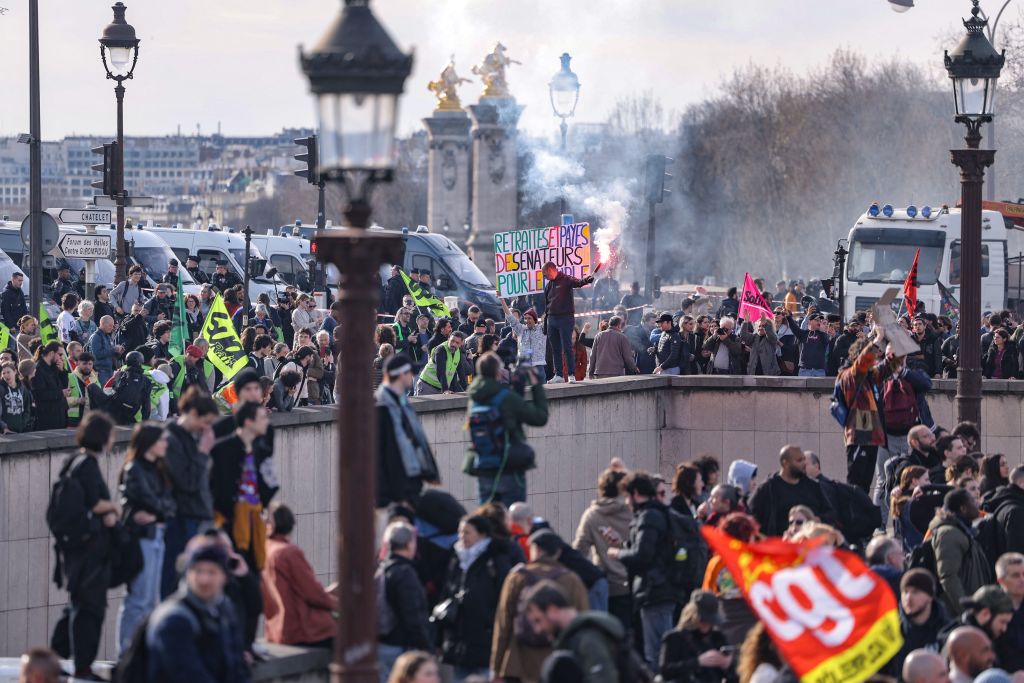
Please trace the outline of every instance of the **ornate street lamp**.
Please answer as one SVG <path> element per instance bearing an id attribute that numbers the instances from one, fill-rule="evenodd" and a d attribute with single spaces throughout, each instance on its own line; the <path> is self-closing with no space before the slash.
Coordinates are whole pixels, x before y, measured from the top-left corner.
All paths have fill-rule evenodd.
<path id="1" fill-rule="evenodd" d="M 915 6 L 913 0 L 889 0 L 890 7 L 894 12 L 903 13 Z"/>
<path id="2" fill-rule="evenodd" d="M 316 258 L 333 263 L 340 272 L 338 298 L 342 314 L 338 381 L 338 448 L 337 574 L 340 614 L 331 673 L 332 682 L 377 683 L 374 508 L 377 452 L 376 413 L 370 367 L 361 359 L 372 356 L 372 334 L 379 294 L 377 274 L 381 262 L 399 263 L 403 249 L 400 235 L 367 230 L 371 208 L 368 195 L 373 184 L 392 180 L 398 101 L 413 64 L 413 55 L 402 53 L 370 10 L 369 0 L 346 0 L 341 15 L 309 53 L 300 50 L 300 61 L 316 102 L 320 141 L 319 172 L 326 180 L 343 184 L 349 201 L 343 212 L 349 227 L 316 233 Z"/>
<path id="3" fill-rule="evenodd" d="M 951 150 L 952 163 L 960 168 L 962 189 L 961 214 L 961 281 L 960 312 L 961 330 L 956 402 L 958 421 L 971 421 L 981 425 L 981 375 L 980 340 L 975 328 L 981 317 L 981 273 L 982 191 L 985 169 L 993 163 L 995 151 L 979 149 L 981 138 L 980 125 L 993 119 L 993 99 L 997 80 L 1005 59 L 1004 54 L 996 51 L 984 33 L 988 21 L 981 17 L 977 0 L 973 0 L 972 17 L 963 22 L 967 32 L 965 36 L 953 51 L 945 53 L 944 62 L 953 84 L 956 122 L 965 124 L 967 149 Z"/>
<path id="4" fill-rule="evenodd" d="M 125 21 L 126 6 L 121 2 L 116 2 L 112 7 L 114 17 L 112 22 L 105 27 L 99 40 L 101 59 L 106 72 L 106 77 L 116 81 L 115 93 L 117 104 L 117 147 L 115 163 L 116 173 L 115 193 L 117 226 L 116 233 L 115 277 L 118 283 L 126 277 L 126 259 L 124 228 L 124 209 L 125 205 L 123 115 L 124 80 L 132 79 L 138 56 L 139 41 L 134 28 Z"/>
<path id="5" fill-rule="evenodd" d="M 560 119 L 561 149 L 565 150 L 566 142 L 567 126 L 566 119 L 573 116 L 579 98 L 580 84 L 577 76 L 570 68 L 571 55 L 564 53 L 560 56 L 561 68 L 555 74 L 549 84 L 549 95 L 554 115 Z"/>

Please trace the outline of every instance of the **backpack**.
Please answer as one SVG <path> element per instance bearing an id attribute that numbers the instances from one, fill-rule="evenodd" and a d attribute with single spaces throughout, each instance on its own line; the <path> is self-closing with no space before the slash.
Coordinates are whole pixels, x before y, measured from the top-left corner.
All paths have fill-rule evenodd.
<path id="1" fill-rule="evenodd" d="M 397 616 L 387 597 L 386 578 L 389 565 L 386 562 L 378 566 L 375 573 L 376 593 L 376 603 L 378 619 L 378 636 L 386 636 L 393 632 L 398 625 Z"/>
<path id="2" fill-rule="evenodd" d="M 92 535 L 92 515 L 85 502 L 85 492 L 79 480 L 73 475 L 89 455 L 79 455 L 66 461 L 61 470 L 57 480 L 52 486 L 46 512 L 47 526 L 54 537 L 58 560 L 54 575 L 59 588 L 61 584 L 60 571 L 60 556 L 63 551 L 84 547 Z"/>
<path id="3" fill-rule="evenodd" d="M 149 382 L 141 373 L 125 370 L 120 372 L 113 386 L 113 392 L 109 404 L 109 408 L 118 418 L 118 422 L 134 422 L 136 414 L 142 409 L 144 401 L 149 401 L 148 390 Z"/>
<path id="4" fill-rule="evenodd" d="M 628 638 L 617 638 L 600 624 L 591 622 L 589 626 L 604 635 L 606 640 L 614 649 L 614 661 L 620 683 L 650 683 L 654 680 L 645 662 L 631 645 Z M 561 650 L 559 655 L 571 657 L 582 673 L 583 670 L 576 653 L 571 650 Z"/>
<path id="5" fill-rule="evenodd" d="M 917 395 L 909 381 L 901 377 L 887 381 L 884 386 L 882 405 L 886 431 L 891 434 L 901 435 L 908 433 L 911 428 L 920 422 L 920 417 L 917 405 Z"/>
<path id="6" fill-rule="evenodd" d="M 503 423 L 500 405 L 510 391 L 506 386 L 497 392 L 489 403 L 481 403 L 474 401 L 468 417 L 467 426 L 470 436 L 472 450 L 475 452 L 474 467 L 475 471 L 484 471 L 497 470 L 503 465 L 506 448 L 507 435 Z"/>
<path id="7" fill-rule="evenodd" d="M 841 427 L 845 428 L 849 415 L 850 408 L 847 404 L 840 380 L 837 378 L 834 387 L 830 403 L 830 413 L 836 421 Z M 863 388 L 863 385 L 867 383 L 867 379 L 864 379 L 858 386 L 854 395 L 853 403 L 856 404 L 858 396 Z"/>
<path id="8" fill-rule="evenodd" d="M 931 538 L 921 543 L 911 551 L 907 564 L 907 569 L 914 569 L 918 568 L 927 570 L 935 579 L 936 593 L 935 598 L 942 596 L 944 592 L 942 588 L 941 583 L 937 578 L 937 560 Z"/>
<path id="9" fill-rule="evenodd" d="M 138 625 L 133 632 L 128 646 L 122 653 L 113 670 L 111 680 L 115 683 L 145 683 L 149 682 L 148 669 L 148 647 L 146 641 L 146 636 L 151 617 L 154 612 L 150 611 Z M 194 618 L 190 620 L 194 637 L 200 636 L 202 632 L 201 620 L 194 607 L 185 600 L 179 600 L 178 603 L 186 608 L 188 614 Z"/>
<path id="10" fill-rule="evenodd" d="M 668 578 L 673 587 L 681 591 L 687 596 L 702 583 L 708 559 L 708 549 L 700 531 L 700 524 L 693 518 L 683 514 L 668 506 L 666 513 L 671 544 L 667 547 L 671 550 L 668 567 Z"/>
<path id="11" fill-rule="evenodd" d="M 994 571 L 995 561 L 1006 551 L 1002 526 L 997 518 L 999 508 L 974 523 L 975 540 L 983 551 L 990 566 Z"/>
<path id="12" fill-rule="evenodd" d="M 527 596 L 529 589 L 542 580 L 556 581 L 561 576 L 570 572 L 560 565 L 555 567 L 554 572 L 548 576 L 542 577 L 529 570 L 525 564 L 518 564 L 511 572 L 525 576 L 525 581 L 518 595 L 516 610 L 513 626 L 513 635 L 521 645 L 537 648 L 551 647 L 552 643 L 546 635 L 536 633 L 529 621 L 527 614 Z"/>

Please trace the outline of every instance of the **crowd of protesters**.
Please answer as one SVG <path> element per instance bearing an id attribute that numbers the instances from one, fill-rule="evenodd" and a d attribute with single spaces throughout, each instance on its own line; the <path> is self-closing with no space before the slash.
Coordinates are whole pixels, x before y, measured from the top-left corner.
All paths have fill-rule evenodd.
<path id="1" fill-rule="evenodd" d="M 978 427 L 964 422 L 949 430 L 934 424 L 926 402 L 932 376 L 927 350 L 899 358 L 869 321 L 856 316 L 841 335 L 825 331 L 812 307 L 798 324 L 787 304 L 772 320 L 740 321 L 733 296 L 721 304 L 716 328 L 701 329 L 690 299 L 677 314 L 613 315 L 591 342 L 587 327 L 575 330 L 574 291 L 592 284 L 550 270 L 542 297 L 521 313 L 509 307 L 501 328 L 470 307 L 466 322 L 425 313 L 407 288 L 398 298 L 385 288 L 385 305 L 396 300 L 395 321 L 376 328 L 381 351 L 377 360 L 379 564 L 376 576 L 379 669 L 382 683 L 435 683 L 445 665 L 455 681 L 630 682 L 644 680 L 759 683 L 797 680 L 724 564 L 705 544 L 700 528 L 710 525 L 744 543 L 775 536 L 794 543 L 814 539 L 858 553 L 896 597 L 904 646 L 879 674 L 912 683 L 1006 680 L 1024 667 L 1024 466 L 1009 469 L 1005 456 L 981 453 Z M 127 586 L 116 633 L 122 681 L 246 681 L 260 657 L 259 627 L 269 642 L 315 648 L 332 647 L 338 619 L 362 618 L 338 613 L 335 587 L 323 587 L 294 540 L 296 517 L 277 495 L 271 411 L 329 399 L 324 353 L 338 327 L 337 309 L 324 320 L 303 296 L 251 314 L 239 331 L 252 342 L 251 365 L 224 384 L 195 335 L 182 357 L 163 357 L 168 291 L 126 302 L 126 287 L 113 302 L 104 290 L 91 308 L 106 311 L 88 338 L 39 344 L 32 325 L 17 325 L 17 351 L 37 346 L 38 362 L 25 382 L 4 363 L 2 378 L 36 420 L 71 407 L 63 377 L 100 368 L 95 348 L 107 349 L 102 370 L 147 388 L 147 403 L 136 410 L 127 392 L 85 391 L 76 420 L 79 452 L 64 463 L 46 515 L 60 554 L 56 575 L 70 598 L 50 644 L 59 655 L 72 658 L 75 676 L 91 681 L 109 587 Z M 764 473 L 738 453 L 710 454 L 676 465 L 670 478 L 632 469 L 613 453 L 572 538 L 563 538 L 530 508 L 525 476 L 538 459 L 522 426 L 543 426 L 549 418 L 544 383 L 636 373 L 740 372 L 834 376 L 848 464 L 845 482 L 826 477 L 818 456 L 793 444 L 781 449 L 776 472 Z M 409 395 L 466 393 L 469 443 L 463 472 L 477 479 L 478 505 L 467 508 L 448 492 Z M 117 422 L 135 425 L 113 494 L 104 482 L 97 457 L 110 450 Z M 55 671 L 50 652 L 34 649 L 24 659 L 25 676 Z M 62 300 L 61 330 L 80 324 L 85 306 Z M 123 335 L 146 326 L 140 343 L 126 346 Z M 155 381 L 166 387 L 167 404 L 153 399 Z M 209 296 L 191 305 L 200 320 Z M 319 358 L 324 376 L 307 372 Z"/>

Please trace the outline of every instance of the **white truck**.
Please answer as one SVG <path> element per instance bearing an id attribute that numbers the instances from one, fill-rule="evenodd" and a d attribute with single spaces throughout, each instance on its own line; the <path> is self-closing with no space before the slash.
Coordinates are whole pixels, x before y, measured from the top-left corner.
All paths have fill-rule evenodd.
<path id="1" fill-rule="evenodd" d="M 918 301 L 924 303 L 926 311 L 942 315 L 941 293 L 937 283 L 941 283 L 959 300 L 960 286 L 961 220 L 960 209 L 909 206 L 901 209 L 873 204 L 857 221 L 849 233 L 849 251 L 845 273 L 844 309 L 849 316 L 855 311 L 868 310 L 888 288 L 903 286 L 918 249 L 920 253 L 918 268 Z M 1024 246 L 1022 231 L 1007 226 L 998 211 L 983 210 L 982 215 L 982 311 L 994 311 L 1006 307 L 1012 298 L 1008 296 L 1008 284 L 1010 280 L 1008 255 L 1017 254 Z"/>

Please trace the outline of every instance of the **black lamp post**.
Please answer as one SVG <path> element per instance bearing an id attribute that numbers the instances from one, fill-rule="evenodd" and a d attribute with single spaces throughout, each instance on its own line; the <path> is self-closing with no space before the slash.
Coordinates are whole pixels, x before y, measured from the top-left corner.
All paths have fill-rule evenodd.
<path id="1" fill-rule="evenodd" d="M 108 78 L 116 81 L 115 93 L 117 104 L 117 147 L 115 165 L 116 183 L 115 187 L 117 191 L 115 195 L 117 220 L 116 233 L 115 278 L 119 282 L 126 277 L 126 259 L 124 229 L 124 211 L 126 194 L 124 176 L 123 102 L 125 89 L 123 85 L 124 80 L 132 79 L 138 55 L 139 40 L 134 29 L 125 19 L 126 6 L 121 2 L 117 2 L 112 7 L 115 19 L 104 29 L 99 41 L 101 57 Z"/>
<path id="2" fill-rule="evenodd" d="M 316 258 L 333 263 L 340 272 L 338 298 L 341 310 L 337 452 L 338 456 L 337 569 L 340 614 L 330 677 L 334 683 L 377 683 L 374 508 L 377 446 L 376 415 L 370 366 L 362 360 L 373 355 L 372 334 L 379 294 L 378 268 L 382 262 L 398 263 L 402 253 L 401 236 L 367 230 L 371 208 L 367 195 L 375 183 L 391 181 L 399 99 L 414 59 L 400 50 L 370 10 L 369 0 L 345 0 L 341 15 L 309 53 L 300 50 L 300 61 L 315 99 L 319 122 L 320 149 L 319 170 L 323 179 L 344 184 L 349 202 L 343 211 L 348 227 L 339 230 L 317 231 Z"/>
<path id="3" fill-rule="evenodd" d="M 570 68 L 571 57 L 567 52 L 560 55 L 561 69 L 554 75 L 549 83 L 549 95 L 554 115 L 560 119 L 560 150 L 564 153 L 566 148 L 567 126 L 566 118 L 573 117 L 579 96 L 580 84 L 577 76 Z M 567 210 L 565 197 L 563 195 L 560 199 L 560 212 L 563 216 Z"/>
<path id="4" fill-rule="evenodd" d="M 253 232 L 250 225 L 248 225 L 242 230 L 245 240 L 245 248 L 244 287 L 243 315 L 242 322 L 243 328 L 248 325 L 248 319 L 250 307 L 250 297 L 249 293 L 250 273 L 252 269 L 251 252 L 251 239 Z"/>
<path id="5" fill-rule="evenodd" d="M 986 20 L 980 17 L 979 0 L 973 0 L 972 17 L 964 22 L 967 33 L 954 50 L 945 53 L 944 62 L 953 84 L 955 100 L 956 122 L 965 124 L 967 149 L 951 150 L 952 162 L 960 169 L 962 190 L 961 213 L 961 281 L 960 314 L 961 328 L 956 403 L 958 421 L 981 422 L 981 376 L 980 340 L 976 328 L 981 318 L 981 273 L 982 189 L 985 169 L 993 163 L 995 150 L 980 150 L 980 126 L 993 118 L 993 98 L 997 80 L 1005 59 L 1004 54 L 996 51 L 985 34 Z"/>

